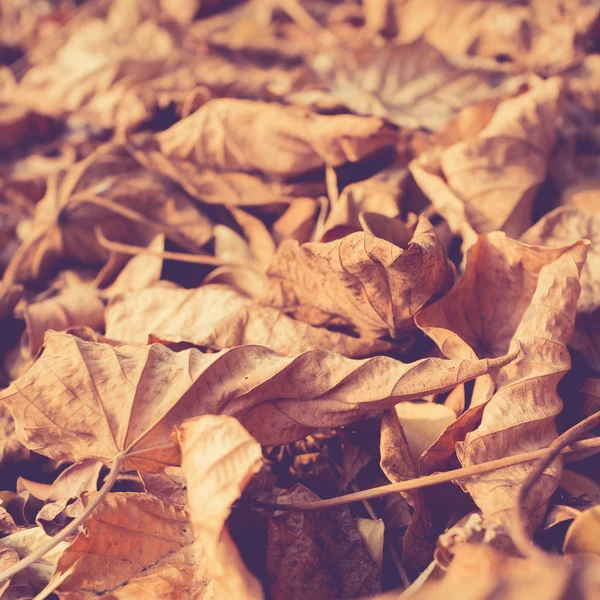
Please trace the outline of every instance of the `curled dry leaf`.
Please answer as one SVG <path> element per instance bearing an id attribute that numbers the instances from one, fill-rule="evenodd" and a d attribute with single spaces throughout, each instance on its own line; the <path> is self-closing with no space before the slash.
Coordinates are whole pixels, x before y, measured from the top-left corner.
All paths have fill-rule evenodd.
<path id="1" fill-rule="evenodd" d="M 557 436 L 554 420 L 562 408 L 562 402 L 556 390 L 557 383 L 569 369 L 571 363 L 566 344 L 573 331 L 580 289 L 579 278 L 588 248 L 583 242 L 577 244 L 555 261 L 542 267 L 530 305 L 524 313 L 512 339 L 520 343 L 523 356 L 512 365 L 501 370 L 496 381 L 496 391 L 483 410 L 481 424 L 456 446 L 457 455 L 464 467 L 493 459 L 547 447 Z M 527 463 L 465 481 L 463 484 L 488 519 L 506 524 L 512 515 L 519 486 L 531 468 Z M 543 518 L 550 497 L 558 485 L 561 469 L 561 460 L 555 460 L 532 488 L 523 507 L 530 529 L 537 527 Z"/>
<path id="2" fill-rule="evenodd" d="M 232 99 L 217 99 L 209 102 L 193 114 L 156 136 L 161 150 L 166 156 L 188 159 L 200 166 L 234 170 L 257 170 L 277 176 L 291 177 L 327 165 L 337 166 L 349 161 L 356 161 L 375 150 L 395 144 L 395 134 L 378 118 L 347 115 L 321 116 L 306 110 L 274 104 Z"/>
<path id="3" fill-rule="evenodd" d="M 56 296 L 37 302 L 29 304 L 25 307 L 22 314 L 26 328 L 22 338 L 22 352 L 29 358 L 33 358 L 43 344 L 45 332 L 50 330 L 61 331 L 77 326 L 87 326 L 95 330 L 103 329 L 104 323 L 104 305 L 93 288 L 86 285 L 78 285 L 67 288 Z"/>
<path id="4" fill-rule="evenodd" d="M 260 583 L 248 571 L 226 528 L 226 520 L 233 502 L 238 499 L 250 479 L 260 468 L 262 460 L 262 448 L 234 418 L 223 415 L 206 415 L 183 422 L 176 435 L 181 448 L 183 472 L 187 481 L 190 518 L 195 538 L 201 544 L 206 556 L 206 565 L 210 578 L 211 593 L 220 598 L 238 598 L 242 600 L 258 600 L 264 597 Z"/>
<path id="5" fill-rule="evenodd" d="M 360 332 L 395 337 L 413 326 L 413 316 L 428 303 L 448 290 L 454 280 L 454 271 L 447 258 L 446 253 L 433 228 L 425 217 L 421 217 L 412 239 L 406 248 L 364 232 L 358 232 L 328 243 L 309 243 L 301 245 L 294 241 L 283 242 L 278 249 L 268 273 L 271 279 L 271 285 L 265 302 L 312 324 L 320 325 L 329 323 L 354 327 Z"/>
<path id="6" fill-rule="evenodd" d="M 580 252 L 577 245 L 553 249 L 530 246 L 507 238 L 504 234 L 498 232 L 480 236 L 476 243 L 468 252 L 465 272 L 456 285 L 444 298 L 423 310 L 416 319 L 416 323 L 428 336 L 432 338 L 445 356 L 455 359 L 502 355 L 510 345 L 539 284 L 540 273 L 543 267 L 552 265 L 564 256 Z M 476 380 L 469 408 L 443 432 L 440 438 L 421 458 L 419 469 L 428 472 L 440 467 L 454 452 L 456 442 L 461 440 L 480 422 L 482 411 L 494 392 L 494 381 L 488 374 Z"/>
<path id="7" fill-rule="evenodd" d="M 276 445 L 300 439 L 317 427 L 342 425 L 402 401 L 445 390 L 504 365 L 515 357 L 514 351 L 499 359 L 476 361 L 462 360 L 452 362 L 429 357 L 408 365 L 384 356 L 361 360 L 352 360 L 327 351 L 314 350 L 289 359 L 261 346 L 243 346 L 213 354 L 204 354 L 195 349 L 175 353 L 157 343 L 146 347 L 120 346 L 84 341 L 70 335 L 52 332 L 47 335 L 44 351 L 29 371 L 0 394 L 0 399 L 8 404 L 16 421 L 20 438 L 26 446 L 54 458 L 76 461 L 94 458 L 108 464 L 120 455 L 134 453 L 125 462 L 124 467 L 156 472 L 168 465 L 178 465 L 179 456 L 169 441 L 171 431 L 182 419 L 205 414 L 227 413 L 236 416 L 263 444 Z"/>
<path id="8" fill-rule="evenodd" d="M 174 288 L 154 287 L 126 294 L 112 301 L 106 311 L 106 335 L 110 338 L 133 344 L 146 344 L 151 337 L 167 342 L 187 342 L 201 347 L 219 350 L 245 344 L 256 344 L 266 346 L 285 356 L 293 356 L 309 350 L 327 349 L 345 356 L 358 358 L 389 349 L 391 345 L 385 341 L 362 339 L 316 327 L 290 318 L 277 309 L 260 305 L 228 286 L 208 284 L 196 289 L 187 290 Z"/>
<path id="9" fill-rule="evenodd" d="M 510 235 L 520 235 L 531 222 L 531 208 L 536 191 L 545 179 L 549 157 L 554 144 L 557 119 L 560 113 L 561 81 L 556 77 L 536 85 L 521 95 L 500 102 L 487 126 L 473 138 L 455 144 L 431 156 L 426 154 L 411 163 L 411 170 L 418 184 L 440 214 L 445 217 L 455 233 L 459 233 L 464 218 L 478 234 L 501 229 Z"/>
<path id="10" fill-rule="evenodd" d="M 348 506 L 317 512 L 290 512 L 269 516 L 267 533 L 267 575 L 269 587 L 269 597 L 275 600 L 300 600 L 310 597 L 343 598 L 355 598 L 379 592 L 381 588 L 381 570 L 372 557 L 355 522 L 352 518 Z M 277 496 L 277 502 L 311 502 L 320 498 L 303 486 L 298 484 Z"/>
<path id="11" fill-rule="evenodd" d="M 392 218 L 400 214 L 400 199 L 410 173 L 406 168 L 389 167 L 369 178 L 349 185 L 344 188 L 338 198 L 332 200 L 331 210 L 327 217 L 321 239 L 324 243 L 362 229 L 359 219 L 360 212 L 374 212 Z"/>
<path id="12" fill-rule="evenodd" d="M 570 206 L 562 206 L 545 215 L 520 238 L 524 243 L 553 247 L 565 246 L 581 239 L 588 239 L 591 243 L 581 276 L 581 292 L 578 303 L 578 310 L 582 312 L 593 312 L 600 304 L 600 214 L 596 214 Z"/>

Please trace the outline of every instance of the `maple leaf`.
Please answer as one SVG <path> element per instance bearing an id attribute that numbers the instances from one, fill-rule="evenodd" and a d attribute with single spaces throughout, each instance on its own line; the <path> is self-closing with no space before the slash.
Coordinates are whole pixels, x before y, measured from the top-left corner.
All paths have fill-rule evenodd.
<path id="1" fill-rule="evenodd" d="M 330 352 L 313 350 L 289 359 L 261 346 L 242 346 L 214 354 L 204 354 L 194 349 L 176 353 L 157 343 L 146 347 L 120 346 L 85 341 L 68 334 L 51 332 L 47 336 L 43 353 L 29 371 L 0 394 L 0 398 L 10 407 L 17 424 L 17 431 L 26 446 L 57 459 L 76 461 L 92 458 L 108 463 L 127 454 L 126 466 L 159 472 L 166 465 L 179 463 L 179 456 L 169 441 L 171 430 L 186 418 L 206 414 L 228 413 L 236 416 L 264 444 L 286 443 L 302 437 L 316 427 L 340 425 L 403 400 L 450 388 L 505 364 L 514 358 L 514 352 L 498 359 L 446 361 L 429 357 L 408 365 L 384 356 L 361 360 L 351 360 Z M 363 388 L 364 381 L 372 381 L 368 389 Z M 319 378 L 305 376 L 319 371 Z"/>

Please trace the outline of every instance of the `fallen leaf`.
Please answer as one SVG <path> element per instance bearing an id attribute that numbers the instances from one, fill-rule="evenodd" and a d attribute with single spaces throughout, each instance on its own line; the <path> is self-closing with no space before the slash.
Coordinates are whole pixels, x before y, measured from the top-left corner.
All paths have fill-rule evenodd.
<path id="1" fill-rule="evenodd" d="M 457 418 L 454 411 L 444 405 L 428 402 L 411 401 L 398 404 L 394 409 L 407 440 L 409 451 L 412 461 L 416 465 L 423 453 L 437 440 L 444 429 Z"/>
<path id="2" fill-rule="evenodd" d="M 374 117 L 360 117 L 349 115 L 321 116 L 306 110 L 272 104 L 232 99 L 218 99 L 208 103 L 193 114 L 156 136 L 161 150 L 167 156 L 190 160 L 200 166 L 233 170 L 257 170 L 277 176 L 293 176 L 327 165 L 337 166 L 347 162 L 355 162 L 373 151 L 394 144 L 395 135 L 381 120 Z"/>
<path id="3" fill-rule="evenodd" d="M 172 342 L 188 342 L 201 347 L 216 350 L 247 344 L 264 345 L 286 356 L 293 356 L 309 350 L 327 349 L 349 357 L 367 356 L 391 348 L 387 342 L 357 338 L 296 321 L 274 308 L 262 306 L 229 287 L 213 284 L 190 290 L 159 287 L 153 287 L 137 292 L 131 292 L 112 301 L 106 311 L 106 335 L 111 338 L 133 344 L 146 344 L 150 338 Z"/>
<path id="4" fill-rule="evenodd" d="M 421 490 L 400 493 L 413 510 L 408 526 L 402 540 L 402 552 L 403 562 L 408 570 L 413 573 L 421 570 L 431 561 L 435 542 L 432 511 Z M 408 440 L 398 413 L 394 408 L 384 414 L 381 425 L 380 452 L 381 456 L 380 463 L 381 469 L 392 484 L 409 479 L 413 479 L 416 475 L 415 463 L 412 458 Z"/>
<path id="5" fill-rule="evenodd" d="M 409 41 L 422 36 L 430 43 L 449 56 L 471 55 L 512 61 L 545 74 L 556 73 L 570 66 L 583 58 L 584 39 L 592 33 L 592 27 L 598 14 L 598 8 L 583 0 L 573 2 L 569 10 L 562 10 L 558 5 L 536 0 L 527 4 L 515 3 L 489 3 L 482 0 L 469 1 L 461 0 L 442 1 L 430 0 L 421 3 L 414 0 L 407 0 L 398 10 L 397 16 L 400 40 Z"/>
<path id="6" fill-rule="evenodd" d="M 353 233 L 341 239 L 326 243 L 311 243 L 300 245 L 293 241 L 280 244 L 268 274 L 271 279 L 270 295 L 263 301 L 312 324 L 321 325 L 329 323 L 354 327 L 359 331 L 374 335 L 390 334 L 393 338 L 412 327 L 415 314 L 428 303 L 446 291 L 453 284 L 454 274 L 448 262 L 445 251 L 427 218 L 422 217 L 412 239 L 405 249 L 367 233 Z"/>
<path id="7" fill-rule="evenodd" d="M 563 553 L 568 554 L 579 553 L 600 554 L 600 547 L 598 543 L 598 535 L 600 531 L 600 509 L 597 505 L 586 510 L 575 519 L 567 531 L 563 546 Z"/>
<path id="8" fill-rule="evenodd" d="M 530 246 L 507 238 L 504 234 L 498 232 L 480 236 L 477 242 L 468 252 L 465 271 L 454 288 L 444 298 L 422 311 L 415 320 L 417 324 L 437 345 L 444 356 L 455 359 L 502 355 L 510 345 L 518 328 L 531 304 L 536 290 L 539 286 L 542 269 L 549 268 L 563 258 L 581 251 L 576 245 L 553 249 Z M 420 472 L 429 472 L 441 466 L 454 452 L 456 442 L 460 441 L 480 422 L 482 411 L 494 392 L 495 386 L 493 379 L 488 375 L 484 375 L 475 383 L 469 408 L 443 432 L 439 440 L 423 456 L 419 465 Z"/>
<path id="9" fill-rule="evenodd" d="M 444 57 L 438 50 L 422 38 L 406 44 L 390 43 L 382 47 L 376 44 L 365 45 L 354 52 L 349 52 L 346 48 L 336 56 L 329 51 L 327 55 L 315 57 L 313 64 L 328 92 L 305 90 L 290 94 L 289 98 L 296 102 L 318 107 L 328 106 L 335 102 L 349 108 L 358 114 L 381 117 L 403 127 L 416 128 L 423 127 L 437 132 L 463 107 L 487 98 L 506 95 L 514 92 L 526 81 L 525 77 L 496 70 L 477 68 L 461 68 Z"/>
<path id="10" fill-rule="evenodd" d="M 176 353 L 159 344 L 144 347 L 120 346 L 85 341 L 70 335 L 52 332 L 46 336 L 44 351 L 28 372 L 0 394 L 0 398 L 10 407 L 16 422 L 18 435 L 26 446 L 56 459 L 79 461 L 93 458 L 109 464 L 117 457 L 136 451 L 123 466 L 153 472 L 179 463 L 179 455 L 168 442 L 172 428 L 186 418 L 206 414 L 226 413 L 238 415 L 243 424 L 264 444 L 275 445 L 300 439 L 317 427 L 338 426 L 405 400 L 448 389 L 505 364 L 514 358 L 514 352 L 498 359 L 478 361 L 448 361 L 432 358 L 406 364 L 384 356 L 361 360 L 351 360 L 326 351 L 314 350 L 289 359 L 261 346 L 243 346 L 213 354 L 204 354 L 194 349 Z M 320 376 L 306 378 L 306 373 L 316 373 Z M 371 381 L 369 388 L 364 388 L 364 381 Z"/>
<path id="11" fill-rule="evenodd" d="M 414 161 L 410 168 L 415 178 L 438 212 L 447 219 L 454 233 L 459 233 L 462 217 L 457 211 L 464 210 L 464 217 L 477 234 L 501 229 L 510 235 L 520 235 L 531 223 L 531 211 L 535 193 L 546 177 L 548 162 L 555 140 L 555 125 L 560 113 L 561 83 L 559 79 L 553 78 L 536 85 L 521 95 L 505 100 L 499 104 L 487 126 L 476 136 L 442 150 L 436 158 L 424 156 Z M 440 189 L 444 193 L 438 201 Z"/>
<path id="12" fill-rule="evenodd" d="M 535 291 L 530 304 L 523 314 L 512 340 L 520 342 L 523 357 L 507 368 L 501 370 L 496 381 L 496 391 L 483 410 L 480 425 L 456 445 L 457 456 L 464 466 L 548 446 L 557 436 L 554 420 L 562 408 L 562 402 L 556 391 L 556 384 L 570 368 L 570 356 L 565 345 L 573 332 L 577 301 L 580 291 L 579 278 L 587 250 L 586 244 L 580 243 L 555 261 L 541 268 Z M 532 466 L 523 464 L 465 481 L 464 485 L 489 521 L 506 523 L 511 517 L 520 484 Z M 532 489 L 523 508 L 529 526 L 532 530 L 541 522 L 551 495 L 557 487 L 562 466 L 557 459 L 544 473 Z"/>
<path id="13" fill-rule="evenodd" d="M 355 597 L 380 591 L 380 570 L 371 555 L 347 507 L 340 507 L 326 511 L 285 513 L 271 516 L 268 523 L 267 574 L 269 594 L 274 600 L 314 597 Z M 308 502 L 317 500 L 318 496 L 303 486 L 297 485 L 276 497 L 280 502 L 297 501 Z"/>
<path id="14" fill-rule="evenodd" d="M 96 240 L 95 229 L 98 225 L 111 240 L 146 245 L 160 232 L 190 251 L 197 251 L 212 238 L 212 223 L 195 208 L 188 196 L 162 180 L 140 170 L 125 151 L 108 144 L 72 167 L 58 185 L 56 181 L 49 185 L 45 196 L 37 205 L 31 229 L 23 244 L 13 256 L 6 273 L 16 280 L 38 279 L 44 269 L 53 269 L 57 261 L 72 258 L 83 264 L 103 264 L 109 252 Z"/>
<path id="15" fill-rule="evenodd" d="M 87 326 L 95 330 L 103 329 L 104 323 L 104 304 L 98 297 L 94 289 L 83 284 L 66 289 L 52 298 L 28 304 L 22 311 L 22 316 L 25 322 L 25 331 L 22 337 L 22 350 L 28 358 L 33 358 L 43 344 L 45 333 L 50 330 L 62 331 L 75 326 Z"/>
<path id="16" fill-rule="evenodd" d="M 109 494 L 93 515 L 87 518 L 84 523 L 85 529 L 62 554 L 58 562 L 54 579 L 60 581 L 59 592 L 92 592 L 99 595 L 111 591 L 116 598 L 135 598 L 135 591 L 156 581 L 161 583 L 160 594 L 149 597 L 182 598 L 193 598 L 205 588 L 206 582 L 203 567 L 205 558 L 199 545 L 194 542 L 186 511 L 181 506 L 174 506 L 146 494 L 124 493 Z M 83 495 L 84 504 L 89 503 L 93 496 Z"/>
<path id="17" fill-rule="evenodd" d="M 577 208 L 564 206 L 558 208 L 543 216 L 540 220 L 521 236 L 521 241 L 529 244 L 553 247 L 565 246 L 581 239 L 588 239 L 591 243 L 581 276 L 581 292 L 578 303 L 578 310 L 582 312 L 590 312 L 597 308 L 600 289 L 600 281 L 597 280 L 596 275 L 600 266 L 600 214 L 596 215 Z"/>
<path id="18" fill-rule="evenodd" d="M 338 198 L 333 201 L 331 210 L 325 222 L 321 240 L 325 242 L 342 237 L 348 234 L 362 229 L 359 219 L 359 213 L 372 211 L 385 216 L 394 217 L 400 214 L 400 200 L 409 175 L 406 168 L 390 167 L 381 171 L 372 177 L 352 184 L 344 188 Z"/>
<path id="19" fill-rule="evenodd" d="M 249 480 L 260 468 L 262 457 L 261 447 L 234 418 L 224 415 L 207 415 L 184 421 L 177 433 L 182 455 L 182 468 L 187 481 L 190 518 L 195 538 L 206 554 L 206 567 L 211 579 L 211 592 L 220 598 L 260 599 L 264 597 L 261 585 L 246 568 L 228 532 L 225 524 L 233 502 L 238 499 Z"/>

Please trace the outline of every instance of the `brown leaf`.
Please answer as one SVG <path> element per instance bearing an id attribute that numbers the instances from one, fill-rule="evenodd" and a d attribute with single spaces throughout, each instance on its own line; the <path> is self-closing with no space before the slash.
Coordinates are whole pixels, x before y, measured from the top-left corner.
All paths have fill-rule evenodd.
<path id="1" fill-rule="evenodd" d="M 526 598 L 542 598 L 550 600 L 568 600 L 575 598 L 582 600 L 590 600 L 595 597 L 600 588 L 597 573 L 599 562 L 592 558 L 582 558 L 571 561 L 553 557 L 547 561 L 534 561 L 515 557 L 483 544 L 474 544 L 468 543 L 458 549 L 445 577 L 441 581 L 427 584 L 413 596 L 415 600 L 436 600 L 440 598 L 462 597 L 471 600 L 492 600 L 499 597 L 509 600 L 522 600 Z"/>
<path id="2" fill-rule="evenodd" d="M 573 207 L 564 206 L 558 208 L 543 216 L 540 220 L 521 236 L 521 241 L 530 244 L 553 247 L 565 246 L 582 239 L 588 239 L 591 243 L 581 276 L 581 292 L 578 303 L 578 310 L 582 312 L 591 312 L 600 305 L 600 280 L 597 275 L 600 271 L 600 214 L 595 214 Z"/>
<path id="3" fill-rule="evenodd" d="M 387 342 L 361 339 L 315 327 L 292 319 L 274 308 L 262 306 L 229 287 L 218 285 L 206 285 L 199 288 L 189 290 L 159 287 L 153 287 L 137 292 L 131 292 L 112 301 L 106 311 L 106 335 L 111 338 L 133 344 L 145 344 L 151 338 L 172 342 L 187 342 L 201 347 L 219 350 L 245 344 L 264 345 L 286 356 L 293 356 L 309 350 L 328 349 L 348 357 L 360 357 L 383 351 L 391 347 Z"/>
<path id="4" fill-rule="evenodd" d="M 586 510 L 577 517 L 570 526 L 566 534 L 563 547 L 563 552 L 567 554 L 578 553 L 586 553 L 600 555 L 600 546 L 598 541 L 600 530 L 600 507 L 595 506 Z"/>
<path id="5" fill-rule="evenodd" d="M 399 203 L 410 172 L 405 168 L 390 167 L 379 172 L 368 179 L 354 183 L 344 188 L 338 198 L 333 200 L 331 210 L 325 222 L 324 229 L 320 241 L 330 241 L 362 229 L 359 219 L 359 214 L 363 212 L 373 212 L 390 217 L 396 217 L 401 212 Z"/>
<path id="6" fill-rule="evenodd" d="M 329 107 L 333 102 L 346 107 L 358 114 L 382 117 L 402 127 L 414 129 L 421 127 L 436 131 L 442 128 L 462 107 L 485 99 L 513 93 L 526 81 L 524 76 L 512 76 L 507 72 L 470 68 L 463 68 L 451 62 L 425 40 L 419 39 L 407 44 L 365 45 L 353 54 L 346 49 L 337 55 L 328 54 L 328 61 L 314 61 L 314 65 L 328 90 L 324 93 L 308 89 L 288 95 L 293 101 L 318 107 Z M 327 67 L 319 69 L 322 63 Z"/>
<path id="7" fill-rule="evenodd" d="M 453 284 L 454 272 L 447 259 L 445 251 L 427 218 L 422 217 L 411 241 L 405 249 L 367 233 L 355 233 L 329 243 L 312 243 L 300 245 L 293 241 L 280 244 L 268 274 L 273 282 L 266 302 L 310 323 L 319 325 L 330 323 L 347 325 L 369 334 L 398 336 L 404 330 L 413 326 L 413 316 L 429 302 L 445 292 Z"/>
<path id="8" fill-rule="evenodd" d="M 402 551 L 403 562 L 409 571 L 417 572 L 426 566 L 432 559 L 435 538 L 431 511 L 421 490 L 401 493 L 413 510 L 410 521 L 402 540 L 403 553 Z M 407 438 L 397 412 L 393 409 L 384 414 L 381 427 L 380 450 L 381 454 L 380 465 L 384 473 L 391 483 L 395 483 L 416 477 L 415 463 L 412 459 Z"/>
<path id="9" fill-rule="evenodd" d="M 164 251 L 165 241 L 163 234 L 159 234 L 152 240 L 148 246 L 149 252 L 143 252 L 131 258 L 118 274 L 115 280 L 107 287 L 101 290 L 100 295 L 103 299 L 111 299 L 121 294 L 131 291 L 144 289 L 153 285 L 159 282 L 163 266 L 163 261 L 162 257 L 158 255 Z"/>
<path id="10" fill-rule="evenodd" d="M 181 506 L 174 506 L 145 494 L 125 493 L 108 494 L 104 501 L 84 523 L 85 529 L 63 553 L 57 565 L 55 579 L 60 581 L 62 574 L 68 574 L 58 587 L 61 592 L 72 591 L 87 591 L 99 594 L 111 591 L 117 598 L 138 597 L 134 591 L 160 581 L 159 589 L 165 596 L 158 594 L 153 597 L 182 598 L 192 598 L 205 588 L 203 565 L 205 560 L 201 548 L 194 542 L 186 511 Z M 91 502 L 92 496 L 83 495 L 84 504 Z"/>
<path id="11" fill-rule="evenodd" d="M 458 143 L 432 156 L 424 155 L 411 164 L 411 170 L 418 184 L 440 214 L 445 217 L 455 233 L 459 233 L 462 219 L 459 211 L 463 211 L 464 217 L 477 234 L 501 229 L 510 235 L 520 235 L 531 222 L 531 208 L 536 191 L 545 179 L 548 161 L 555 140 L 556 122 L 560 112 L 561 84 L 559 78 L 553 78 L 536 85 L 525 93 L 500 103 L 486 127 L 473 138 Z"/>
<path id="12" fill-rule="evenodd" d="M 162 152 L 168 156 L 191 160 L 200 166 L 234 170 L 258 170 L 278 176 L 293 176 L 327 165 L 337 166 L 349 161 L 353 162 L 378 149 L 393 144 L 395 135 L 379 118 L 348 115 L 322 116 L 305 110 L 273 104 L 231 99 L 218 99 L 208 103 L 193 114 L 156 136 Z"/>
<path id="13" fill-rule="evenodd" d="M 598 12 L 598 8 L 583 0 L 574 0 L 567 11 L 556 4 L 537 0 L 525 4 L 508 2 L 492 3 L 481 0 L 427 0 L 423 2 L 408 0 L 401 5 L 397 15 L 400 40 L 411 41 L 422 36 L 430 43 L 449 56 L 472 55 L 491 58 L 502 57 L 543 73 L 552 74 L 570 66 L 582 57 L 586 33 L 590 33 Z"/>
<path id="14" fill-rule="evenodd" d="M 95 330 L 101 330 L 104 325 L 104 304 L 98 297 L 96 292 L 91 286 L 83 285 L 77 285 L 65 289 L 60 293 L 52 298 L 28 304 L 23 310 L 22 314 L 26 329 L 22 338 L 22 351 L 30 358 L 34 357 L 43 344 L 45 333 L 50 330 L 61 331 L 77 326 L 87 326 Z"/>
<path id="15" fill-rule="evenodd" d="M 370 554 L 347 506 L 316 512 L 291 512 L 270 516 L 268 525 L 267 574 L 270 597 L 276 600 L 289 599 L 298 600 L 310 597 L 351 598 L 380 591 L 380 570 Z M 283 502 L 308 502 L 320 499 L 312 492 L 299 484 L 278 496 L 277 500 Z"/>
<path id="16" fill-rule="evenodd" d="M 351 360 L 327 351 L 313 350 L 288 359 L 261 346 L 244 346 L 214 354 L 204 354 L 194 349 L 175 353 L 158 344 L 145 347 L 119 346 L 85 341 L 69 335 L 52 332 L 47 335 L 44 351 L 29 371 L 0 394 L 0 398 L 8 404 L 18 425 L 19 438 L 29 447 L 54 458 L 78 461 L 93 458 L 108 464 L 123 453 L 136 452 L 124 465 L 155 473 L 168 465 L 178 464 L 179 456 L 168 443 L 171 431 L 182 419 L 205 414 L 227 413 L 238 416 L 244 425 L 264 444 L 275 445 L 300 439 L 317 427 L 342 425 L 401 401 L 448 389 L 503 365 L 514 358 L 514 352 L 499 359 L 476 361 L 446 361 L 429 357 L 408 365 L 384 356 L 361 360 Z"/>
<path id="17" fill-rule="evenodd" d="M 52 269 L 58 261 L 70 258 L 87 265 L 103 263 L 109 253 L 96 240 L 95 229 L 98 225 L 111 240 L 146 245 L 160 232 L 189 251 L 197 252 L 212 236 L 212 223 L 195 207 L 187 195 L 163 180 L 142 171 L 126 152 L 110 145 L 104 146 L 71 168 L 58 185 L 49 185 L 45 196 L 37 205 L 31 229 L 23 244 L 14 255 L 7 269 L 11 277 L 20 280 L 39 278 L 45 269 Z"/>
<path id="18" fill-rule="evenodd" d="M 540 283 L 540 274 L 543 268 L 549 268 L 563 257 L 580 254 L 581 250 L 578 245 L 554 249 L 529 246 L 510 239 L 500 232 L 481 236 L 473 247 L 469 250 L 465 272 L 454 288 L 444 298 L 422 311 L 416 319 L 417 325 L 434 340 L 444 355 L 452 359 L 502 355 L 509 346 L 532 301 L 534 294 Z M 494 392 L 494 382 L 488 374 L 476 381 L 469 409 L 444 431 L 438 442 L 425 453 L 419 465 L 420 472 L 428 472 L 440 466 L 454 453 L 455 443 L 459 441 L 478 424 L 485 406 Z"/>
<path id="19" fill-rule="evenodd" d="M 141 165 L 150 171 L 160 174 L 179 184 L 191 196 L 207 204 L 239 206 L 254 206 L 288 204 L 294 201 L 295 197 L 316 196 L 324 192 L 324 186 L 320 184 L 302 183 L 284 183 L 268 180 L 256 174 L 231 171 L 221 171 L 197 165 L 190 160 L 174 155 L 166 155 L 149 145 L 141 144 L 140 148 L 132 149 L 132 153 Z"/>
<path id="20" fill-rule="evenodd" d="M 238 499 L 253 474 L 259 470 L 262 460 L 261 447 L 234 418 L 223 415 L 205 415 L 184 422 L 176 434 L 182 451 L 182 467 L 187 481 L 190 518 L 195 538 L 206 554 L 206 565 L 211 581 L 212 592 L 219 598 L 260 599 L 264 597 L 260 584 L 246 568 L 229 534 L 225 524 L 233 502 Z"/>
<path id="21" fill-rule="evenodd" d="M 456 446 L 457 456 L 464 466 L 532 450 L 547 447 L 557 436 L 554 420 L 562 408 L 562 402 L 556 391 L 556 384 L 571 366 L 570 356 L 565 345 L 573 331 L 577 300 L 580 292 L 579 278 L 588 248 L 581 242 L 551 264 L 542 267 L 530 305 L 525 311 L 513 337 L 521 346 L 523 357 L 507 368 L 501 370 L 496 381 L 496 391 L 483 410 L 481 424 Z M 531 468 L 527 463 L 481 476 L 465 482 L 465 486 L 488 520 L 506 523 L 514 508 L 519 485 Z M 544 473 L 532 489 L 523 508 L 531 529 L 537 527 L 543 517 L 549 499 L 558 484 L 561 468 L 560 460 L 556 460 Z"/>

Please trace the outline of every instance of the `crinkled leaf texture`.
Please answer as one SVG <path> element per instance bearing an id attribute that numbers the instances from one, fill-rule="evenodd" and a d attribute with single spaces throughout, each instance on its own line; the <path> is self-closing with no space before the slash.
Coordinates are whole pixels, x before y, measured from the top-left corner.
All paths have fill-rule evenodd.
<path id="1" fill-rule="evenodd" d="M 404 400 L 450 389 L 463 382 L 502 366 L 514 358 L 516 351 L 496 359 L 458 361 L 427 358 L 408 364 L 383 356 L 360 360 L 352 360 L 327 351 L 314 350 L 289 358 L 261 346 L 242 346 L 212 354 L 205 354 L 195 349 L 176 353 L 159 344 L 142 347 L 120 346 L 86 341 L 65 333 L 49 332 L 41 355 L 31 369 L 0 394 L 0 399 L 8 404 L 17 423 L 18 434 L 27 446 L 53 458 L 76 461 L 93 458 L 109 463 L 124 453 L 129 455 L 124 467 L 158 472 L 166 465 L 179 463 L 179 457 L 169 440 L 172 429 L 185 419 L 206 414 L 226 414 L 234 416 L 263 444 L 276 445 L 300 439 L 318 427 L 343 425 Z"/>
<path id="2" fill-rule="evenodd" d="M 341 239 L 325 243 L 309 243 L 300 245 L 294 241 L 283 242 L 278 249 L 268 273 L 272 284 L 265 301 L 295 315 L 299 319 L 318 325 L 330 322 L 354 327 L 360 331 L 394 336 L 413 325 L 413 317 L 423 306 L 448 290 L 454 280 L 454 271 L 447 258 L 445 250 L 434 229 L 425 217 L 421 217 L 412 239 L 406 248 L 364 232 L 353 233 Z"/>
<path id="3" fill-rule="evenodd" d="M 389 349 L 390 344 L 384 341 L 363 339 L 315 327 L 289 317 L 276 308 L 261 305 L 229 286 L 209 284 L 195 289 L 182 289 L 157 286 L 127 293 L 115 299 L 106 310 L 106 334 L 109 338 L 135 344 L 145 344 L 151 337 L 167 342 L 187 342 L 201 347 L 219 350 L 245 344 L 257 344 L 264 345 L 286 356 L 293 356 L 302 352 L 319 348 L 331 350 L 345 356 L 359 358 Z"/>

